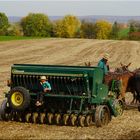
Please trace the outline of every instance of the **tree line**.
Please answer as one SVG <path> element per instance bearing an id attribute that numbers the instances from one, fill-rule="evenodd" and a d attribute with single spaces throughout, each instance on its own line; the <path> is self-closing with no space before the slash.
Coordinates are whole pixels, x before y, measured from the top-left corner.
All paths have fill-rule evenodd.
<path id="1" fill-rule="evenodd" d="M 112 24 L 109 22 L 104 20 L 100 20 L 95 22 L 85 21 L 86 20 L 80 21 L 76 16 L 72 15 L 67 15 L 65 16 L 61 19 L 53 21 L 51 21 L 47 15 L 40 13 L 30 13 L 26 16 L 21 19 L 20 22 L 16 23 L 9 23 L 8 18 L 5 14 L 6 13 L 0 13 L 0 35 L 13 36 L 23 36 L 44 37 L 51 37 L 72 38 L 78 38 L 99 39 L 123 39 L 140 40 L 140 22 L 138 21 L 130 21 L 128 25 L 129 32 L 128 30 L 127 36 L 120 38 L 119 34 L 122 29 L 127 27 L 122 27 L 122 24 L 121 24 L 116 21 Z"/>

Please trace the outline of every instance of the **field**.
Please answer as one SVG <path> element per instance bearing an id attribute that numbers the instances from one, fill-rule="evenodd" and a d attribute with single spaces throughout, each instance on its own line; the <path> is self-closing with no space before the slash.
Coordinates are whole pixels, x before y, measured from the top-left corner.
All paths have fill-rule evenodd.
<path id="1" fill-rule="evenodd" d="M 111 57 L 109 61 L 111 69 L 113 69 L 120 66 L 120 62 L 127 64 L 131 61 L 130 71 L 140 67 L 140 42 L 136 41 L 123 41 L 101 40 L 75 39 L 57 39 L 52 39 L 27 40 L 10 41 L 6 41 L 0 42 L 0 76 L 1 74 L 0 82 L 0 104 L 4 98 L 3 92 L 8 90 L 8 87 L 6 87 L 6 81 L 10 75 L 10 66 L 14 63 L 21 63 L 30 64 L 28 63 L 37 64 L 48 64 L 83 65 L 87 61 L 91 61 L 91 65 L 96 65 L 99 60 L 105 52 L 109 53 Z M 137 111 L 137 109 L 132 109 L 130 110 L 125 110 L 124 115 L 113 119 L 110 124 L 102 128 L 96 128 L 95 126 L 87 127 L 83 128 L 79 127 L 63 126 L 31 124 L 15 122 L 0 122 L 0 128 L 1 132 L 0 134 L 0 138 L 7 139 L 25 139 L 29 138 L 34 139 L 40 138 L 49 139 L 102 139 L 121 139 L 119 138 L 128 139 L 140 139 L 140 112 Z"/>
<path id="2" fill-rule="evenodd" d="M 119 39 L 124 39 L 128 37 L 129 29 L 130 28 L 124 28 L 126 29 L 121 29 L 118 36 L 119 36 Z"/>

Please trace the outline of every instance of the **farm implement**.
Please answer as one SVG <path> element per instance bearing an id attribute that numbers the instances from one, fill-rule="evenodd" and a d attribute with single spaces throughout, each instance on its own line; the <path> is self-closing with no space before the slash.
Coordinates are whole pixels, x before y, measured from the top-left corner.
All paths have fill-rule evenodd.
<path id="1" fill-rule="evenodd" d="M 14 64 L 11 68 L 11 77 L 10 81 L 8 85 L 11 89 L 5 94 L 5 98 L 1 105 L 0 113 L 2 120 L 8 121 L 9 120 L 18 121 L 22 122 L 55 124 L 59 125 L 84 126 L 89 126 L 94 124 L 99 127 L 106 125 L 111 121 L 112 116 L 116 117 L 122 114 L 123 110 L 123 106 L 120 100 L 116 99 L 115 92 L 111 92 L 110 94 L 108 86 L 103 83 L 103 72 L 99 67 L 76 66 L 50 65 L 42 65 L 20 64 Z M 40 106 L 36 106 L 37 94 L 43 92 L 40 86 L 40 76 L 46 76 L 51 86 L 51 91 L 44 94 L 43 104 Z"/>

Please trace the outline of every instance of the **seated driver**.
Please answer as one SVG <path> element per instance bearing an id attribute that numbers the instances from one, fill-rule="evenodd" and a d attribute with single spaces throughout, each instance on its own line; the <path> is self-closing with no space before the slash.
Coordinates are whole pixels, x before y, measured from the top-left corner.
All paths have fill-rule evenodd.
<path id="1" fill-rule="evenodd" d="M 40 79 L 40 83 L 42 87 L 43 91 L 44 92 L 40 92 L 37 96 L 37 100 L 36 105 L 38 106 L 42 105 L 43 101 L 44 93 L 49 92 L 47 91 L 51 91 L 51 87 L 50 83 L 49 83 L 47 78 L 45 77 L 47 76 L 41 76 Z"/>

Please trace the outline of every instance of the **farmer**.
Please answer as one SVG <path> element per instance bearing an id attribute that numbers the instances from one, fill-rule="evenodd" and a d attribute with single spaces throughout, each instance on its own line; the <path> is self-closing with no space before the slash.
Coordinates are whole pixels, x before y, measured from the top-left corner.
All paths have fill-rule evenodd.
<path id="1" fill-rule="evenodd" d="M 102 68 L 102 69 L 104 73 L 105 76 L 109 71 L 109 67 L 108 63 L 107 63 L 109 58 L 109 54 L 105 53 L 107 54 L 104 54 L 103 58 L 98 62 L 98 67 Z"/>
<path id="2" fill-rule="evenodd" d="M 37 95 L 37 99 L 36 106 L 41 106 L 43 104 L 43 100 L 44 94 L 45 93 L 49 91 L 51 91 L 51 87 L 50 83 L 49 83 L 47 78 L 45 77 L 47 76 L 41 76 L 40 79 L 40 83 L 42 87 L 43 92 L 41 92 Z"/>

